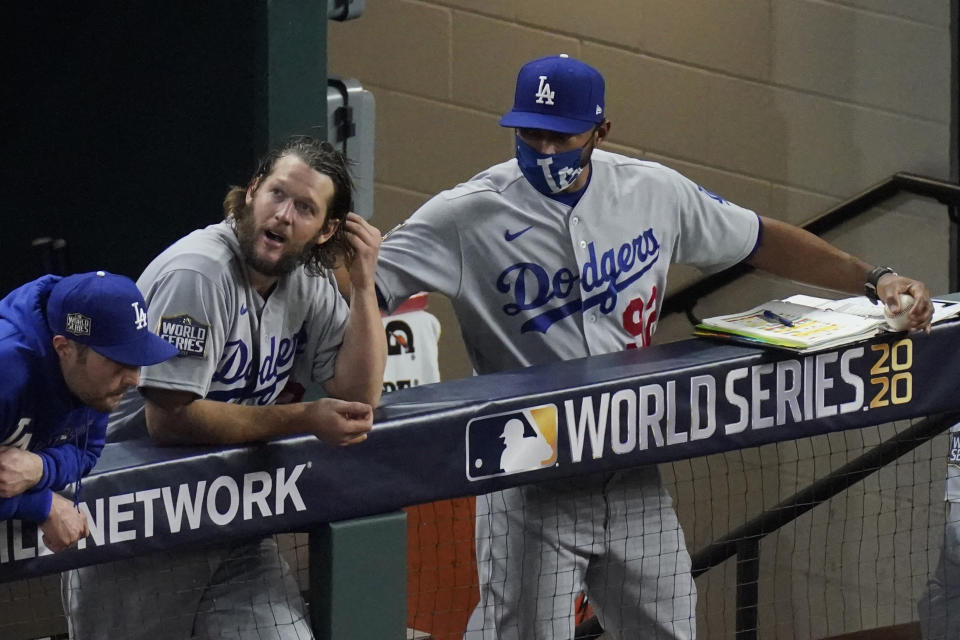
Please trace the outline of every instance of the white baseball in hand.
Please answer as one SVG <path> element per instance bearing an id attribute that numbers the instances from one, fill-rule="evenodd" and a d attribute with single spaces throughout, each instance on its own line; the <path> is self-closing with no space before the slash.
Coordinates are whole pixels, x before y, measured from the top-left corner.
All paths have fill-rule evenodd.
<path id="1" fill-rule="evenodd" d="M 901 331 L 907 329 L 909 322 L 909 313 L 914 303 L 914 298 L 908 294 L 903 293 L 899 294 L 900 312 L 896 314 L 892 313 L 889 308 L 885 305 L 883 310 L 888 326 L 895 331 Z"/>

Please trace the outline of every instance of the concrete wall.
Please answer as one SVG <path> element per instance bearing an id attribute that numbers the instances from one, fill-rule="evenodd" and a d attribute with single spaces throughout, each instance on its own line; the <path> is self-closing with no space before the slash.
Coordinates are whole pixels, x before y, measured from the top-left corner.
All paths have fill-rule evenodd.
<path id="1" fill-rule="evenodd" d="M 594 0 L 375 0 L 357 21 L 329 24 L 329 74 L 357 78 L 377 97 L 376 212 L 371 221 L 385 231 L 401 221 L 427 198 L 512 155 L 512 133 L 497 126 L 498 117 L 511 105 L 516 70 L 529 58 L 564 52 L 597 66 L 607 79 L 607 107 L 613 126 L 607 148 L 668 164 L 726 198 L 770 216 L 799 224 L 900 170 L 946 179 L 950 177 L 951 88 L 950 3 L 944 0 Z M 815 637 L 913 620 L 913 600 L 924 584 L 928 561 L 937 557 L 936 529 L 942 521 L 942 468 L 929 447 L 916 455 L 925 462 L 897 465 L 880 474 L 891 488 L 884 494 L 881 480 L 840 497 L 765 543 L 763 637 Z M 859 452 L 840 436 L 723 456 L 666 467 L 693 550 Z M 925 280 L 935 292 L 947 291 L 948 229 L 944 207 L 903 197 L 831 234 L 831 241 L 873 263 L 888 264 Z M 771 298 L 814 289 L 756 274 L 698 304 L 700 316 L 734 311 Z M 701 637 L 732 637 L 732 565 L 701 580 Z M 445 380 L 471 373 L 448 303 L 433 296 L 430 309 L 442 320 L 441 369 Z M 657 336 L 660 342 L 689 337 L 691 327 L 681 317 L 662 320 Z M 700 276 L 680 266 L 673 272 L 672 290 Z M 896 557 L 870 555 L 877 542 L 896 542 Z M 910 528 L 896 537 L 889 526 L 912 521 Z M 846 532 L 843 544 L 833 545 L 837 526 Z"/>

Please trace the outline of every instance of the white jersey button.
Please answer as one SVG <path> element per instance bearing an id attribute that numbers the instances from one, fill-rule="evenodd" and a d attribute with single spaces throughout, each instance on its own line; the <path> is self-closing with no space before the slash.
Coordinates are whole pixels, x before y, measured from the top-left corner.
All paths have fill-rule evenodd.
<path id="1" fill-rule="evenodd" d="M 579 217 L 576 216 L 572 218 L 572 223 L 575 225 L 579 223 Z"/>
<path id="2" fill-rule="evenodd" d="M 588 245 L 587 244 L 585 240 L 581 240 L 579 244 L 580 248 L 584 248 Z"/>

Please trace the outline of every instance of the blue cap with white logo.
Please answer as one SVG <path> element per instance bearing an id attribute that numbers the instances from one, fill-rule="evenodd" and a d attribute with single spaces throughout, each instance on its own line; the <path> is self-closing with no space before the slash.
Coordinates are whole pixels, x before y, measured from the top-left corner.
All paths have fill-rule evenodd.
<path id="1" fill-rule="evenodd" d="M 507 127 L 541 129 L 569 134 L 581 133 L 604 121 L 605 116 L 604 99 L 604 78 L 595 68 L 564 54 L 536 59 L 524 65 L 518 75 L 513 109 L 500 119 L 500 125 Z"/>
<path id="2" fill-rule="evenodd" d="M 135 283 L 127 277 L 100 271 L 65 276 L 53 286 L 46 307 L 47 324 L 52 332 L 88 346 L 100 355 L 122 364 L 132 366 L 144 366 L 162 362 L 178 354 L 179 350 L 173 345 L 149 331 L 145 301 Z"/>

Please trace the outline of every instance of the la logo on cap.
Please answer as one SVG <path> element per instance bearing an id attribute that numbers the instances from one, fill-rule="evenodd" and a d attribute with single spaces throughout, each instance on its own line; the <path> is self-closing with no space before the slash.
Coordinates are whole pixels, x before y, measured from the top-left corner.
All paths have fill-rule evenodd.
<path id="1" fill-rule="evenodd" d="M 540 83 L 537 91 L 534 96 L 537 98 L 536 103 L 541 104 L 554 105 L 555 92 L 551 90 L 550 85 L 547 81 L 547 76 L 542 74 L 539 78 Z"/>
<path id="2" fill-rule="evenodd" d="M 130 304 L 133 308 L 135 316 L 134 322 L 137 329 L 140 330 L 145 329 L 148 323 L 146 311 L 141 309 L 140 309 L 138 300 Z"/>

